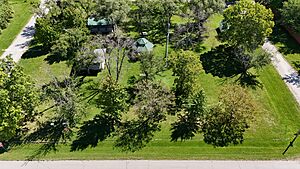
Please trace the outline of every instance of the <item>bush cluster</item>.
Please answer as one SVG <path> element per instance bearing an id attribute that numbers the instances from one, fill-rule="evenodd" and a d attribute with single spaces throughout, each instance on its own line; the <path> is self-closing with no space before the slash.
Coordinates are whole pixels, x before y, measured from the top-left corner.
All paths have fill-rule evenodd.
<path id="1" fill-rule="evenodd" d="M 6 28 L 10 20 L 13 16 L 13 10 L 11 6 L 8 2 L 8 0 L 0 0 L 0 34 L 2 30 Z"/>

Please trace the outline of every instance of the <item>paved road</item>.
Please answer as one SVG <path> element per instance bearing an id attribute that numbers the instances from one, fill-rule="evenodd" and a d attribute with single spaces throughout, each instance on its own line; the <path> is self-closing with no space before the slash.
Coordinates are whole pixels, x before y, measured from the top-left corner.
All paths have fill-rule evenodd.
<path id="1" fill-rule="evenodd" d="M 31 162 L 17 161 L 12 162 L 10 161 L 1 161 L 0 163 L 1 169 L 64 169 L 300 169 L 300 161 L 164 161 L 132 160 L 128 161 L 124 160 L 117 160 L 113 161 L 35 161 Z"/>
<path id="2" fill-rule="evenodd" d="M 36 19 L 37 16 L 35 15 L 33 16 L 32 16 L 28 23 L 25 26 L 17 36 L 12 43 L 5 51 L 0 57 L 0 58 L 4 58 L 6 56 L 11 55 L 11 56 L 15 62 L 18 62 L 21 58 L 21 57 L 28 49 L 30 42 L 33 38 L 33 36 L 35 32 L 34 28 Z M 41 3 L 40 8 L 44 8 L 44 5 L 46 0 L 41 0 Z"/>
<path id="3" fill-rule="evenodd" d="M 297 72 L 297 71 L 293 69 L 290 65 L 285 59 L 284 57 L 271 42 L 267 41 L 263 46 L 263 49 L 272 54 L 273 56 L 272 62 L 274 66 L 282 78 L 285 82 L 291 92 L 295 98 L 299 105 L 300 105 L 300 77 Z"/>

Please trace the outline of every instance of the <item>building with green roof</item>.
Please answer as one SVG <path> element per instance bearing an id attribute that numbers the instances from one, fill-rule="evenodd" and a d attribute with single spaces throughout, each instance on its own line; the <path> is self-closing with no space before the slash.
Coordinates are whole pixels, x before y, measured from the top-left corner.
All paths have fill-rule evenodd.
<path id="1" fill-rule="evenodd" d="M 154 45 L 154 44 L 149 41 L 145 38 L 139 38 L 135 43 L 134 45 L 136 49 L 136 51 L 140 53 L 143 52 L 149 52 L 153 51 Z"/>
<path id="2" fill-rule="evenodd" d="M 112 33 L 114 30 L 114 26 L 113 22 L 109 19 L 103 18 L 105 19 L 97 19 L 94 17 L 90 17 L 89 19 L 88 17 L 87 25 L 91 32 L 91 33 L 95 34 L 102 33 L 100 34 L 105 34 Z"/>

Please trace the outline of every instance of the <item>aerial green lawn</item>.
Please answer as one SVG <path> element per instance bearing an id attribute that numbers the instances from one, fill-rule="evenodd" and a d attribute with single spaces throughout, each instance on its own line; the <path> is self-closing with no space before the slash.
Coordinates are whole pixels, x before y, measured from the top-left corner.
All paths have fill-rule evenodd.
<path id="1" fill-rule="evenodd" d="M 14 11 L 14 15 L 7 28 L 3 30 L 1 34 L 0 35 L 0 55 L 2 55 L 3 54 L 5 49 L 7 49 L 12 42 L 29 20 L 33 13 L 33 9 L 31 4 L 29 3 L 33 2 L 37 2 L 40 0 L 9 0 L 10 4 L 11 4 Z"/>
<path id="2" fill-rule="evenodd" d="M 133 153 L 125 153 L 113 147 L 113 137 L 107 140 L 98 144 L 97 148 L 89 148 L 83 151 L 70 152 L 70 143 L 59 145 L 58 152 L 52 152 L 41 159 L 55 160 L 78 159 L 88 160 L 121 159 L 187 159 L 191 160 L 202 159 L 222 159 L 227 160 L 231 159 L 248 160 L 290 159 L 296 158 L 300 157 L 300 140 L 297 140 L 284 157 L 282 153 L 300 127 L 300 109 L 294 98 L 274 68 L 270 65 L 263 70 L 259 72 L 259 79 L 263 85 L 263 89 L 249 89 L 250 93 L 257 102 L 257 106 L 259 110 L 255 116 L 255 120 L 251 124 L 250 129 L 246 131 L 244 143 L 240 145 L 221 148 L 216 148 L 203 142 L 201 133 L 191 140 L 182 142 L 170 142 L 170 124 L 174 121 L 176 117 L 168 116 L 167 121 L 162 124 L 162 130 L 156 134 L 153 140 L 143 150 Z M 58 63 L 51 65 L 47 64 L 44 60 L 46 56 L 42 56 L 36 58 L 22 59 L 19 64 L 24 67 L 24 71 L 37 81 L 39 85 L 46 83 L 54 76 L 61 78 L 68 74 L 70 70 L 65 63 Z M 205 91 L 207 98 L 208 104 L 212 104 L 216 102 L 220 88 L 228 81 L 214 77 L 201 71 L 199 78 L 199 82 Z M 35 151 L 39 148 L 40 144 L 31 144 L 14 147 L 7 153 L 0 155 L 0 160 L 23 160 L 34 154 Z M 207 50 L 219 43 L 215 37 L 216 33 L 213 27 L 217 27 L 221 17 L 216 16 L 207 24 L 209 28 L 208 37 L 203 44 Z M 139 64 L 126 62 L 124 66 L 122 85 L 126 85 L 126 82 L 130 75 L 134 74 L 138 75 Z M 170 87 L 174 79 L 172 72 L 168 70 L 158 77 L 163 83 Z M 163 52 L 164 47 L 157 45 L 154 51 L 158 54 Z M 90 108 L 92 110 L 88 116 L 93 118 L 92 114 L 97 113 L 98 109 Z M 98 77 L 93 79 L 101 78 L 101 73 Z"/>

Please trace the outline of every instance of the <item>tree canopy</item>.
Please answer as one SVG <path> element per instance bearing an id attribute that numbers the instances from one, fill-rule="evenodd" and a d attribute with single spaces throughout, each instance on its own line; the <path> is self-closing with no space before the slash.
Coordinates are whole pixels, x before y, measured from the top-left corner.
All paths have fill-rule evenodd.
<path id="1" fill-rule="evenodd" d="M 236 85 L 230 85 L 224 87 L 221 91 L 219 98 L 219 104 L 216 105 L 210 108 L 208 112 L 204 116 L 202 124 L 201 131 L 203 132 L 204 140 L 206 143 L 222 147 L 227 146 L 232 143 L 233 144 L 240 144 L 244 141 L 243 137 L 244 133 L 249 127 L 250 123 L 253 118 L 255 110 L 255 104 L 253 100 L 250 96 L 246 89 Z"/>
<path id="2" fill-rule="evenodd" d="M 132 1 L 128 0 L 96 0 L 95 7 L 95 16 L 96 16 L 100 19 L 104 19 L 104 18 L 112 20 L 114 24 L 121 24 L 127 21 L 128 21 L 128 14 L 130 10 L 130 6 Z"/>
<path id="3" fill-rule="evenodd" d="M 295 31 L 300 32 L 300 21 L 299 23 L 300 17 L 300 12 L 299 14 L 300 8 L 300 0 L 289 0 L 284 2 L 283 3 L 283 7 L 281 11 L 283 22 L 294 29 Z"/>
<path id="4" fill-rule="evenodd" d="M 189 21 L 188 22 L 184 24 L 182 24 L 176 25 L 173 39 L 175 42 L 175 46 L 178 48 L 185 49 L 189 49 L 192 47 L 194 47 L 200 43 L 202 39 L 202 34 L 204 30 L 204 24 L 210 16 L 216 13 L 222 13 L 225 7 L 225 1 L 223 0 L 215 0 L 211 1 L 205 0 L 189 0 L 191 1 L 186 1 L 183 7 L 181 16 L 182 16 Z"/>
<path id="5" fill-rule="evenodd" d="M 0 122 L 0 141 L 7 141 L 12 138 L 16 135 L 18 130 L 22 129 L 27 123 L 26 122 L 30 121 L 35 118 L 36 114 L 36 107 L 38 103 L 38 94 L 35 88 L 35 85 L 27 75 L 25 75 L 21 68 L 9 57 L 0 60 Z"/>
<path id="6" fill-rule="evenodd" d="M 53 45 L 58 43 L 59 38 L 63 34 L 67 34 L 66 30 L 75 28 L 79 28 L 83 31 L 87 31 L 86 25 L 86 21 L 89 13 L 89 9 L 86 5 L 84 0 L 79 1 L 73 0 L 67 1 L 63 0 L 58 3 L 51 1 L 46 5 L 49 10 L 48 12 L 43 11 L 40 13 L 41 17 L 37 18 L 36 25 L 36 32 L 34 36 L 37 43 L 41 43 L 46 50 L 50 50 Z"/>
<path id="7" fill-rule="evenodd" d="M 266 9 L 266 7 L 262 5 L 251 0 L 239 0 L 236 4 L 229 7 L 224 11 L 224 20 L 222 21 L 220 39 L 224 42 L 226 42 L 234 46 L 240 46 L 244 48 L 249 51 L 253 51 L 264 43 L 265 39 L 272 33 L 272 29 L 274 25 L 273 18 L 273 14 L 271 9 Z"/>

